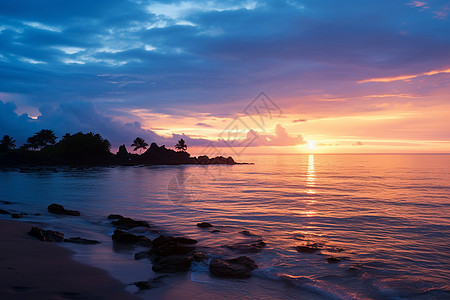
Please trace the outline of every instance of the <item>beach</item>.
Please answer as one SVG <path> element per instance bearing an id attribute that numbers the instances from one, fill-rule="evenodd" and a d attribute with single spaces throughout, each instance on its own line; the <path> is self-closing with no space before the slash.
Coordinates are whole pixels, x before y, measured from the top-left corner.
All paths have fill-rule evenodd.
<path id="1" fill-rule="evenodd" d="M 0 294 L 2 299 L 139 299 L 133 295 L 125 291 L 122 283 L 109 276 L 105 271 L 76 262 L 71 258 L 73 253 L 69 250 L 50 242 L 42 242 L 27 234 L 33 225 L 25 222 L 8 220 L 0 220 Z"/>

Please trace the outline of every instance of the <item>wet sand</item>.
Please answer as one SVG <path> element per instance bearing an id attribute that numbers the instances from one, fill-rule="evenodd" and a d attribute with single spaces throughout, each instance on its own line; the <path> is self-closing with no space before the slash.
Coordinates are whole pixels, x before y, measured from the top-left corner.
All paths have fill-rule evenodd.
<path id="1" fill-rule="evenodd" d="M 24 222 L 8 220 L 0 220 L 0 299 L 140 299 L 125 291 L 123 283 L 111 277 L 105 271 L 76 262 L 72 258 L 73 253 L 69 250 L 59 246 L 54 243 L 42 242 L 32 237 L 27 234 L 33 225 Z"/>

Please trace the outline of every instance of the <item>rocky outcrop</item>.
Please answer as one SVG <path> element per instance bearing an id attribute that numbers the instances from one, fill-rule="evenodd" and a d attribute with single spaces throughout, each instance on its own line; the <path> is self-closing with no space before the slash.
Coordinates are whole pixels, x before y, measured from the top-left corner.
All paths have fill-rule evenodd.
<path id="1" fill-rule="evenodd" d="M 64 239 L 64 234 L 56 231 L 48 230 L 44 230 L 38 227 L 32 227 L 29 233 L 28 234 L 41 240 L 41 241 L 50 242 L 62 242 Z"/>
<path id="2" fill-rule="evenodd" d="M 215 259 L 211 260 L 210 265 L 210 273 L 214 276 L 220 277 L 239 278 L 247 278 L 251 277 L 251 271 L 259 267 L 257 265 L 253 260 L 246 256 L 241 256 L 241 257 L 230 259 L 225 260 L 221 259 Z"/>
<path id="3" fill-rule="evenodd" d="M 61 205 L 53 203 L 54 204 L 52 204 L 48 206 L 48 210 L 50 213 L 67 215 L 74 216 L 80 216 L 80 212 L 79 211 L 71 210 L 67 210 Z"/>
<path id="4" fill-rule="evenodd" d="M 180 164 L 193 163 L 189 160 L 190 154 L 184 151 L 175 151 L 171 149 L 166 149 L 165 145 L 159 146 L 155 143 L 152 143 L 150 147 L 146 152 L 141 155 L 139 159 L 144 163 L 153 164 Z"/>

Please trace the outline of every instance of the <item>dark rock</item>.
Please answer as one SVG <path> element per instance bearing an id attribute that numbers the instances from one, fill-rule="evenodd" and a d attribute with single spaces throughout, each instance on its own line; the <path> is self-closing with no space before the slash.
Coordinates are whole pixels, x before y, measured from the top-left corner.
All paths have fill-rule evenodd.
<path id="1" fill-rule="evenodd" d="M 238 264 L 243 265 L 252 271 L 253 270 L 258 268 L 258 266 L 253 260 L 246 256 L 239 256 L 241 257 L 231 259 L 227 259 L 227 261 L 234 264 Z"/>
<path id="2" fill-rule="evenodd" d="M 113 235 L 112 236 L 112 240 L 113 240 L 119 243 L 129 244 L 133 244 L 138 243 L 141 245 L 149 246 L 152 242 L 147 238 L 146 237 L 141 235 L 137 236 L 133 234 L 120 230 L 115 230 Z"/>
<path id="3" fill-rule="evenodd" d="M 71 237 L 73 238 L 65 239 L 64 238 L 64 242 L 89 245 L 100 244 L 100 242 L 99 241 L 86 239 L 79 237 Z"/>
<path id="4" fill-rule="evenodd" d="M 181 244 L 196 244 L 197 242 L 196 240 L 188 238 L 183 237 L 179 237 L 165 236 L 161 235 L 153 241 L 153 247 L 157 247 L 161 246 L 170 242 L 175 242 Z"/>
<path id="5" fill-rule="evenodd" d="M 234 251 L 241 253 L 256 253 L 261 251 L 266 245 L 266 243 L 260 240 L 260 241 L 253 242 L 247 243 L 246 242 L 242 243 L 238 243 L 231 245 L 224 245 L 223 247 L 227 248 Z"/>
<path id="6" fill-rule="evenodd" d="M 12 213 L 11 216 L 13 218 L 20 219 L 18 218 L 23 218 L 23 213 L 18 214 L 16 213 Z"/>
<path id="7" fill-rule="evenodd" d="M 243 256 L 243 257 L 225 260 L 219 259 L 215 259 L 211 260 L 210 265 L 210 271 L 212 275 L 220 277 L 241 278 L 247 278 L 251 277 L 251 271 L 258 267 L 254 261 L 247 257 Z"/>
<path id="8" fill-rule="evenodd" d="M 10 212 L 6 211 L 7 210 L 0 209 L 0 214 L 12 214 Z"/>
<path id="9" fill-rule="evenodd" d="M 172 255 L 168 256 L 157 256 L 153 262 L 152 270 L 155 272 L 166 273 L 184 272 L 188 272 L 192 262 L 192 257 L 184 255 Z"/>
<path id="10" fill-rule="evenodd" d="M 201 252 L 196 252 L 194 253 L 193 254 L 193 259 L 198 262 L 203 261 L 208 259 L 208 256 L 205 254 Z"/>
<path id="11" fill-rule="evenodd" d="M 201 222 L 203 223 L 197 223 L 197 226 L 201 228 L 206 228 L 213 227 L 213 225 L 209 223 L 205 222 Z"/>
<path id="12" fill-rule="evenodd" d="M 138 260 L 146 258 L 150 258 L 151 256 L 151 252 L 149 251 L 142 251 L 134 254 L 136 255 L 134 256 L 135 260 Z"/>
<path id="13" fill-rule="evenodd" d="M 112 222 L 113 225 L 118 228 L 125 229 L 130 229 L 136 227 L 145 227 L 150 228 L 149 224 L 147 222 L 143 221 L 137 221 L 130 218 L 121 217 L 117 220 Z"/>
<path id="14" fill-rule="evenodd" d="M 296 246 L 295 248 L 298 252 L 305 253 L 314 253 L 320 250 L 322 250 L 321 249 L 317 243 L 315 243 L 311 245 L 301 246 Z"/>
<path id="15" fill-rule="evenodd" d="M 64 239 L 64 234 L 56 231 L 48 230 L 44 230 L 38 227 L 32 227 L 32 228 L 28 234 L 34 237 L 36 237 L 42 241 L 49 242 L 62 242 Z"/>
<path id="16" fill-rule="evenodd" d="M 119 219 L 124 218 L 123 216 L 116 214 L 111 214 L 106 218 L 111 219 Z"/>
<path id="17" fill-rule="evenodd" d="M 75 216 L 80 216 L 80 212 L 79 211 L 71 210 L 67 210 L 61 205 L 53 203 L 54 204 L 52 204 L 48 206 L 48 211 L 51 213 L 57 214 L 61 214 Z"/>
<path id="18" fill-rule="evenodd" d="M 328 263 L 337 263 L 341 261 L 341 259 L 336 257 L 328 257 L 327 259 Z"/>
<path id="19" fill-rule="evenodd" d="M 139 282 L 134 282 L 134 286 L 135 285 L 140 289 L 150 289 L 152 288 L 151 283 L 150 281 L 137 281 Z"/>
<path id="20" fill-rule="evenodd" d="M 214 233 L 222 232 L 220 230 L 216 229 L 209 232 Z"/>
<path id="21" fill-rule="evenodd" d="M 158 246 L 153 245 L 152 250 L 153 253 L 159 256 L 181 255 L 186 255 L 194 251 L 196 247 L 186 246 L 185 244 L 179 243 L 173 240 Z"/>

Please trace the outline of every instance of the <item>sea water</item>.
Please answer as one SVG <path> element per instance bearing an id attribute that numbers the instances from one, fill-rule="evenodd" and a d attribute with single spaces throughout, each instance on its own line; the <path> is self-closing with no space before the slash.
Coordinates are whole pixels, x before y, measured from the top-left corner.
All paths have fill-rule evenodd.
<path id="1" fill-rule="evenodd" d="M 249 155 L 234 159 L 254 163 L 249 165 L 215 166 L 147 166 L 92 168 L 42 168 L 4 169 L 0 171 L 0 200 L 13 203 L 0 202 L 0 208 L 25 213 L 24 220 L 36 223 L 42 227 L 62 231 L 67 237 L 78 236 L 100 240 L 101 245 L 63 245 L 75 251 L 75 259 L 104 269 L 127 285 L 130 291 L 137 292 L 132 282 L 156 277 L 149 260 L 134 260 L 134 253 L 146 249 L 139 247 L 125 247 L 112 243 L 111 236 L 114 230 L 106 216 L 112 213 L 150 222 L 152 228 L 166 234 L 187 236 L 198 240 L 197 248 L 211 257 L 229 258 L 248 254 L 259 266 L 250 280 L 215 279 L 209 275 L 207 262 L 194 264 L 188 274 L 176 274 L 161 279 L 162 286 L 137 294 L 145 298 L 173 298 L 190 295 L 202 299 L 400 299 L 450 299 L 450 155 Z M 237 253 L 222 246 L 240 242 L 249 243 L 261 239 L 267 244 L 260 253 Z M 58 216 L 47 213 L 47 205 L 58 202 L 67 208 L 81 211 L 81 217 Z M 300 253 L 294 247 L 316 243 L 322 248 L 317 253 Z M 153 238 L 157 237 L 157 233 L 137 228 L 131 231 Z M 197 228 L 197 222 L 210 222 L 215 226 L 208 229 Z M 338 263 L 328 263 L 328 257 L 340 258 Z M 251 235 L 242 234 L 243 229 L 249 231 Z"/>

